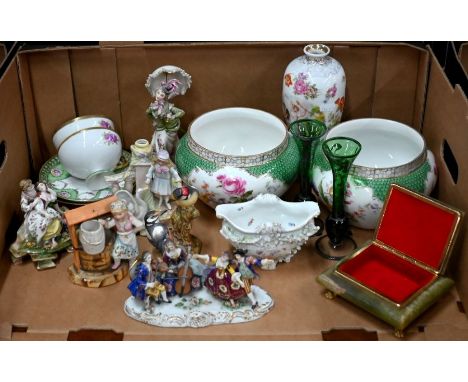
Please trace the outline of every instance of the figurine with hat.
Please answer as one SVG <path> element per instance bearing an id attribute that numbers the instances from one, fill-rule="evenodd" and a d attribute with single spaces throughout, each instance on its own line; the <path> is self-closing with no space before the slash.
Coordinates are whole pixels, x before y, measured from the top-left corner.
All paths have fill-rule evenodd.
<path id="1" fill-rule="evenodd" d="M 139 254 L 139 250 L 136 235 L 137 232 L 144 228 L 144 223 L 138 219 L 128 210 L 127 203 L 123 200 L 118 200 L 110 204 L 110 209 L 113 217 L 107 220 L 99 219 L 99 222 L 106 228 L 115 228 L 117 236 L 113 247 L 112 256 L 114 262 L 112 269 L 118 268 L 122 259 L 131 261 L 137 258 Z"/>
<path id="2" fill-rule="evenodd" d="M 158 208 L 160 209 L 163 201 L 166 208 L 170 210 L 171 206 L 169 202 L 170 197 L 174 189 L 181 185 L 181 179 L 174 165 L 169 158 L 169 153 L 165 150 L 160 150 L 157 155 L 156 160 L 149 169 L 146 176 L 146 182 L 150 187 L 151 192 L 159 199 Z"/>

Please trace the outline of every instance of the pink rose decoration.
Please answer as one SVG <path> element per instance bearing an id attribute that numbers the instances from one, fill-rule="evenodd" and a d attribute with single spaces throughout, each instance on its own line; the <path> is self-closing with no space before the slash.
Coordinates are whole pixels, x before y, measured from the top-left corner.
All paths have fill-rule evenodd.
<path id="1" fill-rule="evenodd" d="M 296 94 L 306 94 L 308 90 L 308 86 L 307 84 L 304 80 L 300 79 L 301 80 L 296 81 L 294 85 L 294 90 Z"/>
<path id="2" fill-rule="evenodd" d="M 232 195 L 240 196 L 244 194 L 246 192 L 245 187 L 247 182 L 244 180 L 238 177 L 232 178 L 230 178 L 225 175 L 221 175 L 217 176 L 217 181 L 220 181 L 223 189 L 227 194 Z"/>

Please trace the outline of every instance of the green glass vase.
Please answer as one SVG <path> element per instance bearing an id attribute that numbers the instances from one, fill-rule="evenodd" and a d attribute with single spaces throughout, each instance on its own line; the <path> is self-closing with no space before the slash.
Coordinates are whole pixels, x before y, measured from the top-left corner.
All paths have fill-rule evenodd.
<path id="1" fill-rule="evenodd" d="M 314 159 L 316 148 L 321 139 L 327 131 L 326 125 L 320 121 L 313 119 L 302 119 L 292 122 L 290 125 L 290 131 L 301 150 L 301 156 L 299 166 L 299 170 L 300 190 L 299 194 L 295 197 L 295 201 L 317 201 L 311 191 L 311 182 L 309 178 L 309 168 Z"/>
<path id="2" fill-rule="evenodd" d="M 334 256 L 330 255 L 330 248 L 338 252 L 343 248 L 346 241 L 351 242 L 353 250 L 356 248 L 356 244 L 349 234 L 349 223 L 344 211 L 344 201 L 348 175 L 351 165 L 361 150 L 361 144 L 357 141 L 351 138 L 343 137 L 333 137 L 323 142 L 322 147 L 323 151 L 331 166 L 333 177 L 333 197 L 332 210 L 325 222 L 326 235 L 321 237 L 316 243 L 316 248 L 321 256 L 331 260 L 338 260 L 345 256 Z M 324 243 L 327 236 L 328 238 L 328 248 Z"/>

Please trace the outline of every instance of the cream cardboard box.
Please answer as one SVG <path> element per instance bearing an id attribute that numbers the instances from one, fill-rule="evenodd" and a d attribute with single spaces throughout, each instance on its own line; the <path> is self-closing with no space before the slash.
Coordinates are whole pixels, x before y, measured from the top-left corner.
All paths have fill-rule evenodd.
<path id="1" fill-rule="evenodd" d="M 186 111 L 183 127 L 201 113 L 221 107 L 244 106 L 262 109 L 281 117 L 281 88 L 283 71 L 291 60 L 301 54 L 304 43 L 197 43 L 141 45 L 135 44 L 124 45 L 105 43 L 98 47 L 62 48 L 19 52 L 0 80 L 0 144 L 3 148 L 0 172 L 0 247 L 3 251 L 0 264 L 0 337 L 4 339 L 58 339 L 89 338 L 158 339 L 292 339 L 298 340 L 352 338 L 393 339 L 392 328 L 343 300 L 332 304 L 324 299 L 322 287 L 315 282 L 315 277 L 332 264 L 315 254 L 313 238 L 289 264 L 283 264 L 273 272 L 262 271 L 258 284 L 269 292 L 276 302 L 273 311 L 260 320 L 244 324 L 192 329 L 166 329 L 147 326 L 128 318 L 123 311 L 123 304 L 128 295 L 126 281 L 101 289 L 79 288 L 68 281 L 67 269 L 72 262 L 72 255 L 65 255 L 54 269 L 38 272 L 30 262 L 11 266 L 7 247 L 13 239 L 20 222 L 18 181 L 26 177 L 36 178 L 42 164 L 55 153 L 51 137 L 61 123 L 78 115 L 99 114 L 111 117 L 127 148 L 138 138 L 149 138 L 153 130 L 144 112 L 151 100 L 144 86 L 147 75 L 160 65 L 173 64 L 184 68 L 193 78 L 192 89 L 176 104 Z M 403 122 L 422 132 L 436 157 L 439 168 L 439 180 L 435 197 L 461 210 L 468 211 L 468 152 L 465 147 L 468 140 L 468 101 L 459 86 L 453 88 L 430 51 L 403 44 L 355 43 L 331 43 L 332 55 L 342 63 L 348 77 L 344 120 L 363 117 L 388 118 Z M 462 306 L 468 306 L 468 243 L 465 225 L 460 233 L 460 243 L 453 269 L 457 283 L 455 288 L 407 329 L 407 339 L 468 339 L 468 322 Z M 200 204 L 201 217 L 194 223 L 194 234 L 203 238 L 204 251 L 217 255 L 229 246 L 219 233 L 220 223 L 210 208 Z M 354 230 L 355 239 L 360 245 L 373 236 L 371 231 Z M 143 237 L 140 246 L 150 248 Z M 448 155 L 453 159 L 447 164 Z"/>

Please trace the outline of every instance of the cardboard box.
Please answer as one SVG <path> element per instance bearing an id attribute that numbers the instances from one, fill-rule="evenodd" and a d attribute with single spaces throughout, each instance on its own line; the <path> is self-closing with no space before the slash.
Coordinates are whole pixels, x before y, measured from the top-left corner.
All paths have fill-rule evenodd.
<path id="1" fill-rule="evenodd" d="M 153 130 L 144 110 L 152 100 L 144 87 L 146 76 L 157 67 L 166 64 L 178 65 L 192 75 L 193 85 L 186 95 L 177 100 L 177 105 L 186 111 L 183 127 L 200 114 L 219 107 L 242 106 L 258 108 L 281 117 L 281 97 L 282 75 L 289 61 L 301 54 L 304 43 L 212 43 L 135 45 L 123 46 L 106 43 L 99 47 L 61 48 L 20 52 L 0 81 L 0 143 L 5 141 L 6 153 L 0 172 L 0 249 L 4 250 L 0 262 L 0 337 L 4 339 L 67 339 L 95 337 L 101 338 L 190 340 L 195 339 L 318 339 L 355 338 L 393 339 L 392 328 L 346 302 L 330 303 L 321 294 L 323 290 L 314 278 L 332 264 L 315 254 L 313 239 L 289 264 L 282 264 L 273 272 L 262 272 L 258 284 L 270 292 L 276 302 L 273 311 L 260 320 L 244 324 L 218 326 L 199 329 L 165 329 L 148 326 L 130 319 L 123 312 L 123 301 L 129 296 L 126 281 L 101 289 L 81 288 L 69 282 L 66 270 L 73 260 L 71 255 L 63 257 L 56 269 L 38 272 L 31 263 L 12 266 L 6 249 L 20 223 L 18 182 L 25 177 L 36 177 L 43 163 L 55 153 L 51 137 L 61 123 L 78 115 L 103 114 L 114 120 L 127 148 L 138 138 L 149 137 Z M 467 100 L 460 88 L 451 86 L 439 64 L 429 51 L 404 44 L 354 43 L 333 43 L 331 54 L 342 63 L 347 75 L 347 88 L 344 120 L 363 117 L 377 117 L 393 119 L 407 124 L 422 132 L 435 156 L 440 170 L 436 198 L 468 212 L 468 159 L 465 145 L 468 140 Z M 468 243 L 465 226 L 462 230 L 458 261 L 453 261 L 458 286 L 407 329 L 407 339 L 468 339 L 468 325 L 462 305 L 468 306 Z M 220 223 L 210 208 L 198 204 L 202 216 L 194 223 L 194 233 L 203 239 L 204 251 L 217 254 L 230 246 L 219 234 Z M 359 245 L 371 238 L 373 232 L 354 229 L 355 238 Z M 145 239 L 141 239 L 141 247 L 150 248 Z"/>

